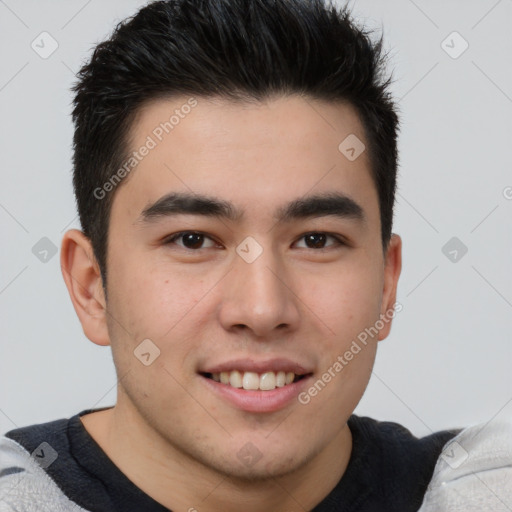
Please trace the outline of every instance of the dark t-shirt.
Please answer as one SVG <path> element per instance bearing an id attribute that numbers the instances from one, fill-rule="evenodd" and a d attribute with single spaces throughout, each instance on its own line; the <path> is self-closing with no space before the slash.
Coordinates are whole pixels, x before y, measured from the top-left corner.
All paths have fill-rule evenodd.
<path id="1" fill-rule="evenodd" d="M 353 437 L 353 449 L 345 474 L 329 495 L 315 508 L 313 512 L 416 512 L 420 506 L 438 458 L 444 446 L 458 431 L 441 431 L 420 439 L 415 437 L 405 428 L 397 423 L 377 421 L 371 418 L 352 415 L 348 422 Z M 42 442 L 50 445 L 44 457 L 54 456 L 52 448 L 58 456 L 47 467 L 43 466 L 47 474 L 70 500 L 86 510 L 93 512 L 168 512 L 168 509 L 158 503 L 133 484 L 113 463 L 89 434 L 80 420 L 80 416 L 101 409 L 92 409 L 83 411 L 69 419 L 63 419 L 10 431 L 4 436 L 20 444 L 31 454 L 41 451 Z M 0 463 L 0 479 L 14 472 L 22 473 L 22 468 L 2 468 Z"/>

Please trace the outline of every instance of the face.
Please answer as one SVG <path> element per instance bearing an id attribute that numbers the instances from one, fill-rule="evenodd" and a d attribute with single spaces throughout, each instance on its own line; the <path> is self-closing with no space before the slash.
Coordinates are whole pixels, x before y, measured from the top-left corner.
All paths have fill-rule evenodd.
<path id="1" fill-rule="evenodd" d="M 152 146 L 115 193 L 109 226 L 107 307 L 108 333 L 120 382 L 118 407 L 123 407 L 170 446 L 215 471 L 239 477 L 261 478 L 291 473 L 334 445 L 365 389 L 372 371 L 377 342 L 388 334 L 389 322 L 363 344 L 361 335 L 393 307 L 398 276 L 396 239 L 390 246 L 393 253 L 387 265 L 382 249 L 378 197 L 370 175 L 367 151 L 354 160 L 346 157 L 338 147 L 350 133 L 365 141 L 362 125 L 352 107 L 293 97 L 280 97 L 261 104 L 236 103 L 220 99 L 186 98 L 154 101 L 143 108 L 133 126 L 130 147 Z M 166 132 L 161 126 L 177 108 L 179 120 Z"/>

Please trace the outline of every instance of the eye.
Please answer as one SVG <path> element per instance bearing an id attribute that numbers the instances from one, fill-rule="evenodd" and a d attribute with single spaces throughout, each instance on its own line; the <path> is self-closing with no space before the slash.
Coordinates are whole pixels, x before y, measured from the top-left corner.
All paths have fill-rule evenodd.
<path id="1" fill-rule="evenodd" d="M 164 243 L 166 245 L 174 244 L 185 248 L 186 249 L 195 250 L 217 246 L 216 242 L 211 239 L 211 238 L 200 232 L 190 231 L 186 231 L 184 232 L 180 232 L 173 235 L 166 239 Z M 203 246 L 205 240 L 209 240 L 210 244 L 206 246 Z M 177 243 L 178 239 L 182 241 L 182 243 Z"/>
<path id="2" fill-rule="evenodd" d="M 192 231 L 177 232 L 164 240 L 164 245 L 176 245 L 189 250 L 194 251 L 219 246 L 214 240 L 202 232 Z M 302 248 L 320 250 L 338 246 L 342 246 L 346 245 L 342 238 L 337 236 L 322 232 L 311 232 L 302 236 L 299 240 L 304 241 L 304 245 L 296 245 Z M 328 244 L 329 239 L 334 242 Z"/>
<path id="3" fill-rule="evenodd" d="M 326 233 L 320 232 L 313 232 L 303 235 L 299 240 L 305 240 L 305 248 L 318 249 L 322 249 L 331 247 L 340 246 L 346 245 L 340 237 Z M 328 239 L 334 240 L 334 243 L 326 246 Z"/>

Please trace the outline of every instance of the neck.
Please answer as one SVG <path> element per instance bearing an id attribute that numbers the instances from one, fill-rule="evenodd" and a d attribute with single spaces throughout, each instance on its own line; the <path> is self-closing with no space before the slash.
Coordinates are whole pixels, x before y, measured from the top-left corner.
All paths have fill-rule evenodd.
<path id="1" fill-rule="evenodd" d="M 257 480 L 241 480 L 222 474 L 192 458 L 165 440 L 129 407 L 120 407 L 119 402 L 114 408 L 83 416 L 82 421 L 86 429 L 116 466 L 139 488 L 153 499 L 171 510 L 210 512 L 221 510 L 226 512 L 239 511 L 242 504 L 245 512 L 260 512 L 264 510 L 284 510 L 291 512 L 302 512 L 313 508 L 324 499 L 340 480 L 347 467 L 352 447 L 352 437 L 347 424 L 323 449 L 300 468 L 283 476 Z"/>

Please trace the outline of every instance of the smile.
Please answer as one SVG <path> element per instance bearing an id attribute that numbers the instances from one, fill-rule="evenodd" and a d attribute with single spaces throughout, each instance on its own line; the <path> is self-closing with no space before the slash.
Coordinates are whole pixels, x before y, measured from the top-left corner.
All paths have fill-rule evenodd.
<path id="1" fill-rule="evenodd" d="M 215 381 L 238 389 L 251 390 L 270 391 L 275 389 L 284 387 L 300 380 L 305 375 L 298 375 L 292 372 L 277 371 L 279 372 L 269 371 L 261 373 L 246 371 L 232 370 L 234 371 L 225 371 L 218 373 L 205 374 L 205 376 Z"/>

